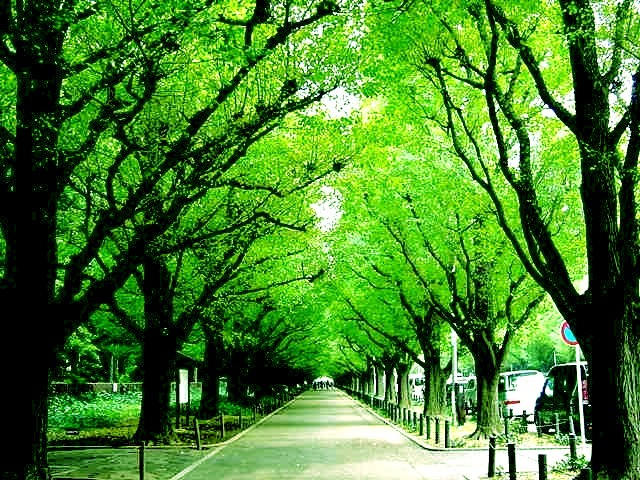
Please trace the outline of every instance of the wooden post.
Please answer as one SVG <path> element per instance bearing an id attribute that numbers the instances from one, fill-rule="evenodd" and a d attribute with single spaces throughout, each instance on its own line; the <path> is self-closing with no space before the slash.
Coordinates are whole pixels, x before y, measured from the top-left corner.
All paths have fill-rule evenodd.
<path id="1" fill-rule="evenodd" d="M 194 427 L 196 443 L 196 449 L 199 450 L 201 449 L 201 439 L 200 434 L 199 423 L 197 418 L 194 418 Z"/>
<path id="2" fill-rule="evenodd" d="M 242 407 L 240 407 L 239 416 L 239 429 L 242 430 L 243 428 L 243 418 Z"/>
<path id="3" fill-rule="evenodd" d="M 224 413 L 222 413 L 220 414 L 221 426 L 221 439 L 224 440 L 225 434 L 225 428 Z"/>

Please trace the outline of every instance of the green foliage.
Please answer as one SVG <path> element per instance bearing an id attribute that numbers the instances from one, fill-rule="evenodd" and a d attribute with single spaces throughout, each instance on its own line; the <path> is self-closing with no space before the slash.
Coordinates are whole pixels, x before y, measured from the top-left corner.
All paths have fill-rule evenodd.
<path id="1" fill-rule="evenodd" d="M 557 472 L 572 472 L 579 471 L 590 466 L 590 462 L 583 454 L 579 454 L 573 459 L 570 454 L 566 454 L 564 459 L 560 460 L 552 467 L 552 471 Z"/>
<path id="2" fill-rule="evenodd" d="M 94 428 L 115 426 L 138 418 L 140 412 L 141 392 L 129 392 L 127 393 L 85 393 L 78 395 L 63 394 L 50 396 L 49 401 L 49 428 Z"/>

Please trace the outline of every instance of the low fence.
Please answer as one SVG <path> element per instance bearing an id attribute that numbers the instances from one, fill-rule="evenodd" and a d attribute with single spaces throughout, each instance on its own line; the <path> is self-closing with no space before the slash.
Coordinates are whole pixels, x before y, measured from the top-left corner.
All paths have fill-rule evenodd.
<path id="1" fill-rule="evenodd" d="M 361 393 L 347 388 L 342 388 L 347 393 L 386 416 L 390 421 L 414 433 L 428 441 L 432 440 L 436 447 L 442 446 L 446 449 L 455 449 L 451 437 L 451 420 L 447 418 L 426 416 L 413 410 L 371 395 Z M 512 439 L 512 434 L 527 424 L 526 413 L 522 416 L 504 417 L 504 439 Z M 508 440 L 507 445 L 509 480 L 517 480 L 516 443 Z M 488 477 L 493 479 L 496 475 L 496 436 L 491 436 L 489 440 L 488 450 Z M 577 439 L 571 422 L 570 421 L 568 438 L 569 446 L 569 460 L 577 461 Z M 548 480 L 547 455 L 540 453 L 538 457 L 538 480 Z M 582 468 L 577 479 L 582 480 L 592 480 L 591 468 Z M 538 436 L 542 435 L 539 428 Z M 558 421 L 556 417 L 556 425 Z"/>
<path id="2" fill-rule="evenodd" d="M 50 394 L 77 394 L 91 392 L 118 393 L 133 392 L 139 392 L 142 388 L 142 382 L 122 383 L 99 382 L 87 383 L 75 383 L 53 382 L 50 386 Z"/>

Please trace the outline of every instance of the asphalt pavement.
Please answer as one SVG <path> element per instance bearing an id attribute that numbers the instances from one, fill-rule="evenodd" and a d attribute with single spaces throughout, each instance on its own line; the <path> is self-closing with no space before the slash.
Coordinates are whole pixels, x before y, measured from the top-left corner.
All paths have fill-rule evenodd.
<path id="1" fill-rule="evenodd" d="M 214 448 L 203 457 L 174 476 L 170 480 L 210 480 L 217 479 L 234 480 L 307 479 L 338 480 L 342 479 L 391 480 L 474 480 L 487 475 L 488 449 L 447 450 L 435 449 L 423 443 L 415 434 L 411 434 L 392 424 L 340 390 L 303 391 L 303 393 L 259 423 L 244 431 L 232 440 Z M 538 454 L 546 453 L 548 466 L 567 457 L 568 449 L 516 449 L 517 472 L 538 472 Z M 496 451 L 496 471 L 508 471 L 508 460 L 506 448 Z"/>

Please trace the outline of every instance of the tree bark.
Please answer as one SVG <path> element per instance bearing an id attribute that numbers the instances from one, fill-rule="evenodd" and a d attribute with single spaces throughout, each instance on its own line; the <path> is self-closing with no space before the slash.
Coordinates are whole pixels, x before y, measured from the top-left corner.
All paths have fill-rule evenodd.
<path id="1" fill-rule="evenodd" d="M 589 367 L 589 395 L 592 412 L 592 451 L 591 466 L 596 478 L 610 480 L 636 480 L 640 471 L 640 386 L 640 351 L 638 347 L 640 340 L 636 318 L 632 308 L 626 308 L 623 317 L 616 319 L 604 313 L 600 318 L 608 318 L 615 328 L 600 328 L 594 324 L 595 331 L 593 338 L 595 347 L 591 355 L 585 354 Z"/>
<path id="2" fill-rule="evenodd" d="M 208 322 L 204 322 L 203 329 L 205 336 L 204 366 L 202 374 L 202 390 L 199 417 L 203 419 L 209 419 L 219 414 L 219 407 L 220 397 L 219 393 L 220 377 L 220 363 L 223 348 L 220 336 L 213 326 L 209 325 Z"/>
<path id="3" fill-rule="evenodd" d="M 446 407 L 446 382 L 448 375 L 448 371 L 440 366 L 440 359 L 438 358 L 436 364 L 435 359 L 431 359 L 425 362 L 425 380 L 424 403 L 424 407 L 423 411 L 425 415 L 434 416 L 442 415 L 445 411 Z"/>
<path id="4" fill-rule="evenodd" d="M 409 385 L 408 376 L 410 369 L 410 364 L 405 362 L 399 362 L 396 367 L 397 373 L 398 401 L 398 405 L 402 408 L 407 408 L 411 406 L 411 400 L 409 390 Z"/>
<path id="5" fill-rule="evenodd" d="M 138 427 L 133 439 L 139 442 L 163 444 L 173 442 L 174 429 L 170 411 L 171 384 L 177 371 L 177 340 L 172 330 L 173 316 L 172 299 L 170 291 L 170 273 L 161 260 L 150 256 L 145 259 L 143 290 L 145 301 L 145 324 L 142 360 L 143 378 L 141 411 Z"/>
<path id="6" fill-rule="evenodd" d="M 476 430 L 469 436 L 476 439 L 485 438 L 499 433 L 500 417 L 498 405 L 498 390 L 499 372 L 500 366 L 492 362 L 490 356 L 481 355 L 476 349 L 471 350 L 473 355 L 477 385 L 477 411 Z"/>
<path id="7" fill-rule="evenodd" d="M 396 389 L 394 380 L 395 380 L 394 370 L 395 370 L 393 363 L 385 363 L 384 369 L 385 375 L 385 401 L 394 405 L 397 401 Z"/>
<path id="8" fill-rule="evenodd" d="M 384 369 L 382 363 L 378 363 L 376 366 L 376 396 L 384 398 L 385 396 Z"/>

